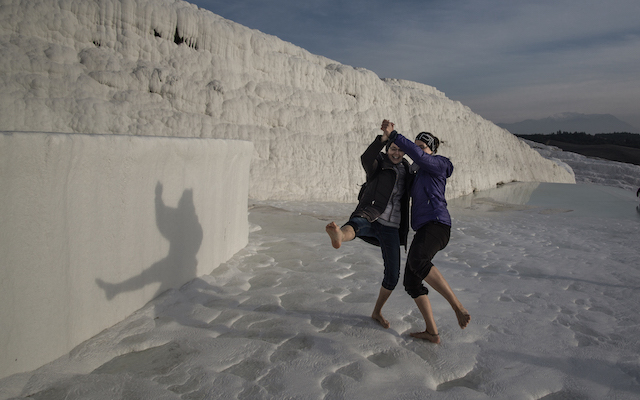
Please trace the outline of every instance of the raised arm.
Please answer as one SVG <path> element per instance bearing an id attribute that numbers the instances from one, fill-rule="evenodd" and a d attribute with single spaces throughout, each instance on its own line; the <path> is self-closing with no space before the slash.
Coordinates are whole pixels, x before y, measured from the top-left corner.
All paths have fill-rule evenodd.
<path id="1" fill-rule="evenodd" d="M 376 170 L 378 166 L 378 162 L 377 157 L 379 153 L 380 153 L 386 142 L 382 140 L 383 136 L 378 135 L 361 156 L 361 163 L 366 173 L 367 180 L 372 176 Z"/>
<path id="2" fill-rule="evenodd" d="M 426 153 L 412 141 L 397 132 L 394 128 L 394 124 L 388 120 L 384 120 L 381 128 L 390 141 L 394 143 L 422 169 L 431 174 L 436 175 L 444 175 L 445 177 L 449 177 L 453 171 L 453 166 L 449 160 L 445 157 L 437 157 Z"/>

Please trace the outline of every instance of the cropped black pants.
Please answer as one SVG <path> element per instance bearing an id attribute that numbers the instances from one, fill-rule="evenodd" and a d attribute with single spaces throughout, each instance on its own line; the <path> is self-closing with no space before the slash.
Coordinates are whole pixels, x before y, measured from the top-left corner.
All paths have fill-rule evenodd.
<path id="1" fill-rule="evenodd" d="M 427 223 L 416 231 L 408 253 L 403 282 L 406 291 L 414 299 L 422 295 L 428 295 L 428 289 L 423 285 L 423 281 L 427 276 L 433 266 L 432 260 L 436 253 L 446 247 L 450 238 L 451 227 L 436 221 L 432 221 Z"/>

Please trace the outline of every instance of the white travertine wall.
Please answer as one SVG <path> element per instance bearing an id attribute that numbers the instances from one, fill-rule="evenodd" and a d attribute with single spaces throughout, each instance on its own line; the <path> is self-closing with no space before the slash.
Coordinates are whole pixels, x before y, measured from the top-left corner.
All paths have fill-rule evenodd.
<path id="1" fill-rule="evenodd" d="M 451 158 L 456 168 L 446 192 L 450 198 L 505 182 L 516 181 L 575 182 L 569 172 L 541 156 L 513 136 L 432 87 L 418 83 L 380 78 L 369 70 L 347 66 L 313 54 L 277 38 L 246 28 L 186 2 L 169 0 L 0 0 L 0 130 L 23 130 L 240 139 L 252 141 L 255 146 L 251 170 L 250 197 L 258 199 L 353 201 L 364 176 L 358 157 L 379 131 L 382 118 L 394 120 L 399 131 L 412 138 L 420 131 L 429 130 L 443 141 L 440 153 Z"/>
<path id="2" fill-rule="evenodd" d="M 226 140 L 168 138 L 101 135 L 29 133 L 3 133 L 0 139 L 0 377 L 33 369 L 70 351 L 74 346 L 123 319 L 165 290 L 178 287 L 198 276 L 208 273 L 245 246 L 248 240 L 248 194 L 249 166 L 254 146 L 249 142 Z"/>

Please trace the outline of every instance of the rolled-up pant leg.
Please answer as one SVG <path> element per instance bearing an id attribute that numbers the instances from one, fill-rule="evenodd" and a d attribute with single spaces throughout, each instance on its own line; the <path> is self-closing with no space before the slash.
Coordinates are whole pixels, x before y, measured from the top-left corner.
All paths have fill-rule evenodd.
<path id="1" fill-rule="evenodd" d="M 424 286 L 423 281 L 427 276 L 433 266 L 432 260 L 437 252 L 445 248 L 449 241 L 450 235 L 450 227 L 444 224 L 433 222 L 425 225 L 418 230 L 415 234 L 408 253 L 403 282 L 406 292 L 413 298 L 428 294 L 428 289 Z"/>
<path id="2" fill-rule="evenodd" d="M 383 225 L 376 221 L 370 222 L 364 218 L 360 217 L 352 217 L 345 225 L 351 226 L 354 230 L 356 237 L 365 238 L 375 238 L 378 242 L 378 244 L 381 249 L 384 263 L 384 277 L 381 285 L 388 290 L 394 290 L 399 280 L 401 263 L 400 248 L 400 241 L 398 228 L 391 227 Z"/>
<path id="3" fill-rule="evenodd" d="M 380 245 L 384 262 L 384 278 L 381 285 L 388 290 L 394 290 L 399 280 L 401 263 L 400 248 L 400 242 L 399 233 L 397 228 L 389 227 L 375 222 L 374 224 L 377 228 Z"/>

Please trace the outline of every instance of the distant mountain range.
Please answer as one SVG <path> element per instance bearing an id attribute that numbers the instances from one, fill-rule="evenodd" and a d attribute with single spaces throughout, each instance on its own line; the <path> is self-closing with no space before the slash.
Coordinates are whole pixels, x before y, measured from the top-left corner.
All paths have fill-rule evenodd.
<path id="1" fill-rule="evenodd" d="M 584 132 L 589 134 L 621 132 L 640 133 L 639 129 L 625 122 L 610 114 L 586 114 L 567 112 L 541 119 L 529 119 L 521 122 L 513 123 L 497 123 L 495 124 L 505 129 L 514 134 L 548 134 L 560 131 L 567 132 Z"/>

